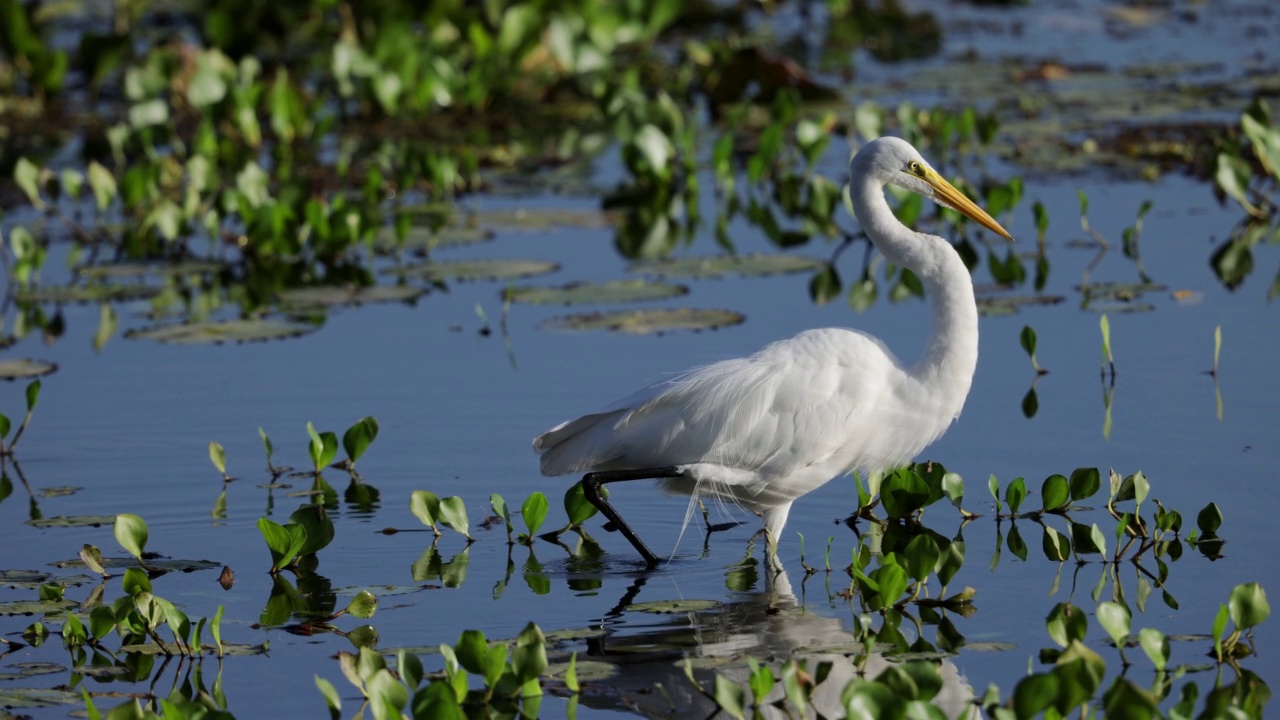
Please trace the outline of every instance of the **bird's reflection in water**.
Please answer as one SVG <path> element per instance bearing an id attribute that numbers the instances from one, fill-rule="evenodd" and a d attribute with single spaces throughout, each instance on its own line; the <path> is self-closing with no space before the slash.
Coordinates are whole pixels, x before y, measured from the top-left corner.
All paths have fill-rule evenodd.
<path id="1" fill-rule="evenodd" d="M 738 594 L 732 602 L 717 603 L 698 601 L 643 602 L 644 585 L 662 580 L 647 573 L 638 575 L 619 602 L 596 626 L 597 632 L 578 653 L 578 660 L 613 665 L 617 670 L 605 681 L 584 684 L 580 702 L 590 708 L 621 709 L 651 717 L 676 718 L 709 718 L 717 712 L 716 703 L 692 685 L 683 666 L 686 657 L 692 660 L 694 678 L 710 693 L 717 673 L 746 687 L 750 673 L 746 658 L 751 657 L 771 668 L 777 680 L 791 658 L 804 662 L 811 675 L 824 663 L 831 663 L 828 675 L 812 689 L 807 715 L 830 718 L 846 716 L 841 697 L 845 686 L 855 678 L 874 679 L 898 661 L 878 652 L 869 651 L 865 639 L 848 630 L 840 620 L 808 611 L 798 602 L 787 572 L 773 570 L 773 563 L 764 562 L 767 588 L 762 592 Z M 981 718 L 974 693 L 954 663 L 942 657 L 935 660 L 943 686 L 931 702 L 949 718 Z M 795 706 L 776 707 L 769 704 L 784 697 L 783 683 L 777 682 L 760 710 L 759 718 L 795 717 Z"/>

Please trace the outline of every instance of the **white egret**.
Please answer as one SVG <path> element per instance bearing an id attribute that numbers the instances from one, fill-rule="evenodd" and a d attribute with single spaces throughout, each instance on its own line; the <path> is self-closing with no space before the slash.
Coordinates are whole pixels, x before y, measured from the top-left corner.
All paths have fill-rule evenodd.
<path id="1" fill-rule="evenodd" d="M 762 516 L 770 545 L 775 547 L 794 500 L 845 473 L 887 470 L 906 464 L 947 429 L 961 411 L 972 382 L 978 354 L 978 315 L 970 274 L 953 247 L 943 238 L 910 230 L 895 217 L 882 191 L 891 182 L 957 211 L 1007 239 L 1013 239 L 1001 225 L 938 174 L 908 142 L 886 136 L 864 145 L 850 161 L 850 201 L 863 231 L 890 263 L 909 269 L 921 280 L 932 307 L 932 329 L 922 358 L 906 366 L 877 338 L 856 330 L 840 328 L 813 329 L 768 345 L 751 356 L 712 363 L 650 386 L 599 411 L 555 426 L 532 441 L 544 476 L 586 473 L 582 481 L 586 495 L 652 565 L 659 561 L 598 492 L 602 483 L 653 478 L 668 492 L 725 497 Z"/>

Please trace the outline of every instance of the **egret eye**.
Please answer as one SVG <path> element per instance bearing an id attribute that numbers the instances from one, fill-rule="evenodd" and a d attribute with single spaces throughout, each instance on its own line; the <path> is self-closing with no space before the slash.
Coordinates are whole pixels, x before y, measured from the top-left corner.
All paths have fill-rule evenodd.
<path id="1" fill-rule="evenodd" d="M 911 161 L 908 166 L 909 172 L 914 175 L 922 175 L 922 168 L 921 164 L 917 161 Z"/>

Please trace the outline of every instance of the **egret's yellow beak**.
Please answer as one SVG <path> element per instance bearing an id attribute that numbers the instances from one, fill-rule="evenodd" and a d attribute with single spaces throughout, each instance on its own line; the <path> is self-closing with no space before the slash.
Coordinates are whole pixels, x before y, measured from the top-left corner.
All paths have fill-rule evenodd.
<path id="1" fill-rule="evenodd" d="M 934 190 L 936 200 L 975 221 L 984 227 L 1011 241 L 1014 237 L 985 211 L 970 200 L 961 192 L 931 168 L 926 167 L 919 177 Z"/>

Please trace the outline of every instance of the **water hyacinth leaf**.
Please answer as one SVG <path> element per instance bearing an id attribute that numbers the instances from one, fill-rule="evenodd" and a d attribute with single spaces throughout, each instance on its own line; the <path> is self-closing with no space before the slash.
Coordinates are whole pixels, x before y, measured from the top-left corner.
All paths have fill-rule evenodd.
<path id="1" fill-rule="evenodd" d="M 1026 496 L 1025 482 L 1022 477 L 1016 477 L 1005 490 L 1005 501 L 1008 506 L 1012 514 L 1016 514 Z"/>
<path id="2" fill-rule="evenodd" d="M 1095 468 L 1078 468 L 1072 472 L 1070 480 L 1070 494 L 1073 501 L 1078 502 L 1093 496 L 1100 489 L 1101 479 L 1099 471 Z"/>
<path id="3" fill-rule="evenodd" d="M 1211 502 L 1200 511 L 1197 516 L 1197 525 L 1201 532 L 1205 534 L 1215 533 L 1221 525 L 1223 518 L 1221 511 L 1216 504 Z"/>
<path id="4" fill-rule="evenodd" d="M 1138 634 L 1139 645 L 1158 671 L 1164 671 L 1170 655 L 1170 641 L 1165 634 L 1153 628 L 1142 628 Z"/>
<path id="5" fill-rule="evenodd" d="M 377 436 L 379 428 L 376 419 L 371 416 L 366 416 L 355 423 L 345 432 L 342 441 L 343 447 L 351 463 L 355 463 Z"/>
<path id="6" fill-rule="evenodd" d="M 463 631 L 454 647 L 454 651 L 459 664 L 468 672 L 480 676 L 484 677 L 488 656 L 489 644 L 482 631 L 471 629 Z"/>
<path id="7" fill-rule="evenodd" d="M 527 527 L 529 536 L 536 535 L 547 515 L 549 504 L 544 494 L 540 492 L 533 492 L 522 504 L 521 514 Z"/>
<path id="8" fill-rule="evenodd" d="M 137 515 L 125 513 L 116 515 L 114 525 L 114 534 L 117 541 L 124 549 L 136 558 L 141 558 L 148 540 L 148 529 L 144 520 Z"/>
<path id="9" fill-rule="evenodd" d="M 1043 528 L 1042 549 L 1046 557 L 1052 561 L 1063 562 L 1071 555 L 1072 549 L 1071 543 L 1067 536 L 1052 528 L 1047 526 Z"/>
<path id="10" fill-rule="evenodd" d="M 1118 647 L 1122 647 L 1130 632 L 1131 615 L 1129 611 L 1124 605 L 1114 602 L 1102 602 L 1097 607 L 1095 613 L 1099 623 Z"/>
<path id="11" fill-rule="evenodd" d="M 579 693 L 581 688 L 577 673 L 577 651 L 572 653 L 567 669 L 564 674 L 564 682 L 566 689 L 573 693 Z"/>
<path id="12" fill-rule="evenodd" d="M 744 720 L 745 693 L 742 686 L 717 672 L 714 682 L 713 696 L 719 710 L 738 720 Z"/>
<path id="13" fill-rule="evenodd" d="M 272 558 L 272 571 L 277 571 L 289 565 L 295 558 L 306 541 L 305 531 L 301 525 L 291 524 L 283 526 L 264 517 L 258 520 L 257 525 L 267 545 Z"/>
<path id="14" fill-rule="evenodd" d="M 1010 528 L 1009 535 L 1007 541 L 1007 547 L 1019 560 L 1026 561 L 1028 548 L 1015 522 Z"/>
<path id="15" fill-rule="evenodd" d="M 959 474 L 952 472 L 946 472 L 942 478 L 942 489 L 948 498 L 956 508 L 960 508 L 964 494 L 964 483 L 963 479 Z"/>
<path id="16" fill-rule="evenodd" d="M 318 675 L 314 675 L 314 683 L 324 699 L 329 712 L 330 720 L 339 720 L 342 716 L 342 709 L 340 696 L 333 685 L 328 680 L 323 678 Z"/>
<path id="17" fill-rule="evenodd" d="M 129 596 L 134 596 L 141 592 L 151 592 L 152 586 L 146 572 L 140 568 L 132 567 L 126 569 L 122 582 L 122 588 Z"/>
<path id="18" fill-rule="evenodd" d="M 535 683 L 540 675 L 546 670 L 547 662 L 545 639 L 541 631 L 536 624 L 530 622 L 521 632 L 517 638 L 515 647 L 511 650 L 511 660 L 512 668 L 520 683 L 526 686 L 530 683 Z M 536 694 L 541 694 L 540 688 Z"/>
<path id="19" fill-rule="evenodd" d="M 1034 360 L 1036 352 L 1037 339 L 1035 331 L 1028 325 L 1025 325 L 1020 334 L 1020 344 L 1029 357 Z"/>
<path id="20" fill-rule="evenodd" d="M 909 576 L 918 582 L 923 581 L 935 568 L 942 556 L 937 543 L 930 535 L 922 533 L 910 541 L 903 552 L 903 559 Z"/>
<path id="21" fill-rule="evenodd" d="M 44 202 L 41 197 L 39 189 L 39 183 L 40 167 L 35 164 L 25 157 L 19 157 L 13 168 L 13 178 L 15 183 L 27 196 L 30 203 L 38 210 L 44 208 Z"/>
<path id="22" fill-rule="evenodd" d="M 440 499 L 435 493 L 428 491 L 414 491 L 411 495 L 410 510 L 423 524 L 435 530 L 440 514 Z"/>
<path id="23" fill-rule="evenodd" d="M 999 512 L 1002 506 L 1001 500 L 999 496 L 999 484 L 996 477 L 993 473 L 989 478 L 987 487 L 995 503 L 997 512 Z"/>
<path id="24" fill-rule="evenodd" d="M 352 599 L 348 604 L 346 608 L 346 613 L 362 619 L 368 619 L 374 615 L 376 611 L 378 603 L 377 597 L 367 590 L 360 590 Z"/>
<path id="25" fill-rule="evenodd" d="M 550 318 L 537 325 L 540 330 L 559 331 L 609 331 L 632 335 L 660 334 L 682 330 L 695 331 L 711 330 L 739 324 L 745 320 L 745 316 L 735 311 L 709 308 L 704 309 L 688 308 L 663 308 L 644 310 L 625 310 L 606 312 L 575 314 Z"/>
<path id="26" fill-rule="evenodd" d="M 1232 591 L 1229 597 L 1228 608 L 1231 620 L 1238 630 L 1248 630 L 1260 624 L 1269 617 L 1270 609 L 1265 592 L 1260 584 L 1256 582 L 1237 585 Z"/>
<path id="27" fill-rule="evenodd" d="M 305 541 L 297 553 L 301 556 L 314 555 L 332 542 L 335 535 L 334 525 L 323 505 L 315 504 L 304 504 L 290 515 L 290 522 L 303 528 L 305 535 Z"/>
<path id="28" fill-rule="evenodd" d="M 502 519 L 506 526 L 509 533 L 512 525 L 510 517 L 510 513 L 505 501 L 500 494 L 492 493 L 490 499 L 490 506 L 494 514 Z"/>
<path id="29" fill-rule="evenodd" d="M 209 456 L 216 469 L 222 474 L 226 475 L 225 454 L 225 450 L 221 444 L 216 442 L 209 442 Z"/>
<path id="30" fill-rule="evenodd" d="M 886 608 L 896 604 L 908 587 L 908 579 L 906 571 L 897 563 L 883 565 L 871 573 L 870 577 L 879 586 L 878 600 L 872 600 L 872 606 Z"/>
<path id="31" fill-rule="evenodd" d="M 504 299 L 514 302 L 544 305 L 590 305 L 637 302 L 667 299 L 688 294 L 689 290 L 684 286 L 638 279 L 601 282 L 579 282 L 557 287 L 522 286 L 508 289 L 503 292 Z"/>
<path id="32" fill-rule="evenodd" d="M 441 500 L 439 508 L 439 522 L 445 526 L 456 531 L 471 540 L 469 533 L 469 523 L 465 503 L 460 496 L 451 496 Z"/>
<path id="33" fill-rule="evenodd" d="M 1220 605 L 1220 609 L 1216 615 L 1212 628 L 1212 635 L 1215 645 L 1215 649 L 1217 657 L 1222 658 L 1222 641 L 1227 624 L 1230 618 L 1230 613 L 1227 605 Z"/>
<path id="34" fill-rule="evenodd" d="M 909 468 L 902 468 L 895 471 L 882 481 L 880 488 L 880 496 L 886 512 L 890 518 L 903 518 L 926 506 L 930 494 L 929 487 L 917 472 Z"/>
<path id="35" fill-rule="evenodd" d="M 90 544 L 84 544 L 79 553 L 79 557 L 90 571 L 106 577 L 108 576 L 103 565 L 101 552 L 97 547 Z"/>
<path id="36" fill-rule="evenodd" d="M 575 527 L 579 526 L 598 512 L 597 508 L 587 500 L 582 483 L 574 483 L 569 487 L 564 496 L 563 502 L 566 513 L 569 519 L 569 527 Z"/>
<path id="37" fill-rule="evenodd" d="M 1046 620 L 1046 628 L 1051 639 L 1061 647 L 1066 648 L 1074 641 L 1082 641 L 1087 632 L 1087 619 L 1080 609 L 1069 603 L 1059 603 L 1051 611 Z"/>
<path id="38" fill-rule="evenodd" d="M 27 411 L 29 413 L 33 412 L 37 405 L 42 385 L 39 380 L 34 380 L 28 384 L 25 390 L 25 396 Z"/>
<path id="39" fill-rule="evenodd" d="M 775 678 L 772 670 L 768 665 L 762 664 L 753 657 L 748 656 L 747 660 L 750 669 L 749 684 L 753 699 L 753 704 L 758 705 L 764 702 L 775 685 Z"/>
<path id="40" fill-rule="evenodd" d="M 1065 507 L 1071 499 L 1067 478 L 1057 473 L 1048 477 L 1043 483 L 1041 492 L 1044 511 L 1060 510 Z"/>
<path id="41" fill-rule="evenodd" d="M 118 187 L 114 175 L 102 165 L 95 160 L 90 162 L 87 168 L 87 180 L 94 195 L 98 211 L 104 211 L 114 200 L 118 191 Z"/>

